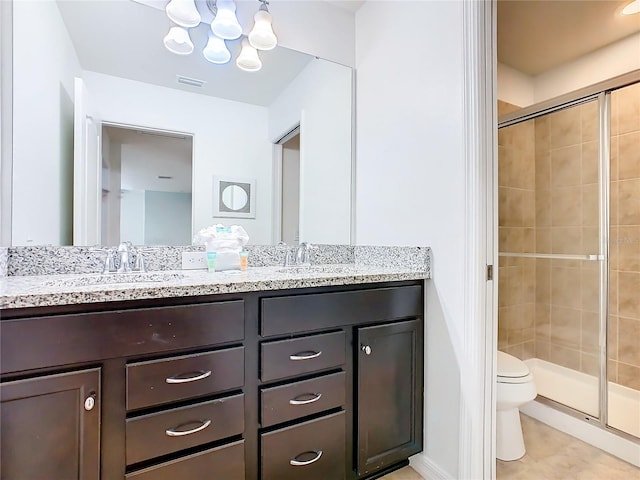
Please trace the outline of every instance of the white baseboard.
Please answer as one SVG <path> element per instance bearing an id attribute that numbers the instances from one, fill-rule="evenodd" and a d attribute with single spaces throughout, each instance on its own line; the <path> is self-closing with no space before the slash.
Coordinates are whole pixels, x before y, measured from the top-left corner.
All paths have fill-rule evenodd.
<path id="1" fill-rule="evenodd" d="M 410 457 L 410 466 L 425 479 L 432 480 L 453 480 L 452 476 L 431 460 L 425 454 L 418 454 Z"/>

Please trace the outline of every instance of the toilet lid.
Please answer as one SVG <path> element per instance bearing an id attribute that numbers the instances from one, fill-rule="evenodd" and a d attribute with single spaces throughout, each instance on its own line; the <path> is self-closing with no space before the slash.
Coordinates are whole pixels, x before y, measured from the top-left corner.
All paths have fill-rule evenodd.
<path id="1" fill-rule="evenodd" d="M 497 364 L 497 376 L 502 377 L 515 378 L 527 376 L 530 372 L 528 367 L 524 362 L 517 358 L 501 351 L 498 351 Z"/>

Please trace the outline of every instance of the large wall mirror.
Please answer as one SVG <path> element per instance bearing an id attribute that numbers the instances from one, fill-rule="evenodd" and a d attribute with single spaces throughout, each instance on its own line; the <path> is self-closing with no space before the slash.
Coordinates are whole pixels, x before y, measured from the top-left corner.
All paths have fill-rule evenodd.
<path id="1" fill-rule="evenodd" d="M 196 231 L 216 223 L 243 225 L 253 244 L 271 244 L 280 240 L 349 244 L 351 240 L 352 134 L 353 69 L 278 46 L 273 50 L 260 52 L 263 68 L 256 72 L 241 71 L 235 63 L 242 39 L 227 43 L 233 59 L 225 65 L 210 64 L 202 55 L 210 24 L 204 22 L 189 31 L 195 48 L 191 55 L 173 55 L 162 44 L 171 24 L 164 10 L 165 0 L 53 0 L 13 2 L 13 136 L 11 245 L 113 245 L 125 240 L 148 245 L 188 244 Z M 199 9 L 207 9 L 205 0 L 196 0 Z M 251 12 L 260 6 L 255 0 L 249 3 Z"/>

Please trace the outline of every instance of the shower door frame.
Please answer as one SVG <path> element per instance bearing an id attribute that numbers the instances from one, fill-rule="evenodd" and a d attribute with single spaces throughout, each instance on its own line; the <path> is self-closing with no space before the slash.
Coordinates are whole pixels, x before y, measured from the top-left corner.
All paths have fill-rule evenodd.
<path id="1" fill-rule="evenodd" d="M 610 125 L 611 103 L 611 91 L 619 89 L 640 82 L 640 69 L 633 71 L 552 99 L 532 105 L 499 117 L 498 122 L 498 129 L 528 121 L 561 110 L 577 106 L 592 101 L 598 101 L 599 143 L 599 251 L 596 259 L 599 263 L 600 290 L 599 299 L 599 363 L 598 418 L 541 396 L 540 401 L 570 415 L 587 421 L 617 435 L 638 442 L 637 437 L 608 425 L 608 347 L 607 343 L 608 325 L 609 287 L 610 191 L 610 154 L 611 130 Z"/>

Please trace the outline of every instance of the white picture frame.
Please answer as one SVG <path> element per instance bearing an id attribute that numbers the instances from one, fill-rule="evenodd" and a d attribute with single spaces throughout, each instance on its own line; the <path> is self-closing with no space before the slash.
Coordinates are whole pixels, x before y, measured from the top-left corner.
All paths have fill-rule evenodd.
<path id="1" fill-rule="evenodd" d="M 213 217 L 236 218 L 256 218 L 255 208 L 256 204 L 255 200 L 256 184 L 256 180 L 232 177 L 213 175 Z"/>

